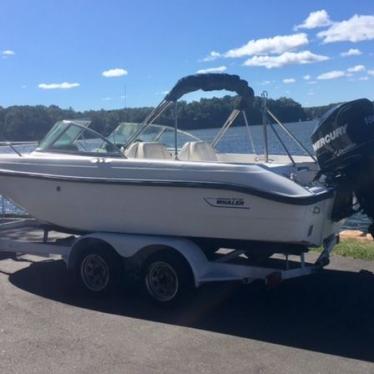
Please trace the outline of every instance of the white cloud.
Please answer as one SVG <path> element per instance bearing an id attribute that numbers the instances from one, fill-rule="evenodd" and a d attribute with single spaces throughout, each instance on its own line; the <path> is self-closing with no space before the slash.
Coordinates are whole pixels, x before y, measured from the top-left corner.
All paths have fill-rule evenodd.
<path id="1" fill-rule="evenodd" d="M 346 76 L 346 74 L 344 71 L 337 70 L 328 72 L 322 74 L 317 77 L 318 80 L 328 80 L 340 78 Z"/>
<path id="2" fill-rule="evenodd" d="M 369 74 L 367 75 L 374 76 L 374 70 L 369 70 L 367 73 Z"/>
<path id="3" fill-rule="evenodd" d="M 272 83 L 270 80 L 266 80 L 259 83 L 261 85 L 268 85 Z"/>
<path id="4" fill-rule="evenodd" d="M 102 72 L 102 76 L 109 78 L 115 77 L 119 77 L 124 76 L 128 74 L 128 71 L 122 68 L 114 68 L 112 69 L 106 70 Z"/>
<path id="5" fill-rule="evenodd" d="M 216 67 L 204 69 L 201 69 L 197 71 L 198 74 L 215 73 L 222 73 L 228 68 L 225 66 L 220 66 Z"/>
<path id="6" fill-rule="evenodd" d="M 328 14 L 325 10 L 320 10 L 312 12 L 311 12 L 307 18 L 306 18 L 302 24 L 295 26 L 295 30 L 302 29 L 311 29 L 328 26 L 332 24 L 332 22 Z"/>
<path id="7" fill-rule="evenodd" d="M 244 64 L 246 66 L 257 66 L 266 67 L 267 69 L 278 68 L 282 67 L 286 65 L 295 64 L 306 64 L 318 62 L 325 61 L 329 59 L 329 57 L 315 54 L 309 51 L 302 51 L 298 52 L 286 52 L 280 55 L 276 56 L 255 56 L 245 61 Z"/>
<path id="8" fill-rule="evenodd" d="M 103 97 L 102 100 L 105 101 L 110 101 L 113 99 L 110 97 Z"/>
<path id="9" fill-rule="evenodd" d="M 15 55 L 15 51 L 11 50 L 7 49 L 9 50 L 3 50 L 1 53 L 2 56 L 6 57 L 13 56 Z"/>
<path id="10" fill-rule="evenodd" d="M 318 37 L 323 39 L 323 43 L 328 43 L 348 41 L 353 42 L 357 42 L 366 40 L 370 40 L 374 39 L 374 16 L 368 15 L 358 15 L 356 14 L 349 19 L 344 21 L 334 23 L 326 30 L 322 31 L 318 33 Z"/>
<path id="11" fill-rule="evenodd" d="M 347 51 L 341 53 L 340 55 L 343 57 L 355 56 L 362 55 L 362 52 L 358 49 L 354 49 L 352 48 Z"/>
<path id="12" fill-rule="evenodd" d="M 286 84 L 291 84 L 296 82 L 297 81 L 293 78 L 285 78 L 284 80 L 283 78 L 283 83 Z"/>
<path id="13" fill-rule="evenodd" d="M 170 91 L 168 90 L 163 90 L 165 91 L 157 92 L 156 91 L 155 95 L 160 95 L 164 96 L 168 94 Z"/>
<path id="14" fill-rule="evenodd" d="M 209 54 L 209 55 L 202 59 L 202 61 L 207 62 L 213 61 L 214 60 L 222 56 L 221 55 L 219 52 L 215 51 L 211 51 Z"/>
<path id="15" fill-rule="evenodd" d="M 247 43 L 241 47 L 227 51 L 221 56 L 229 58 L 238 58 L 246 56 L 260 55 L 269 54 L 280 54 L 287 51 L 298 48 L 302 46 L 307 45 L 309 42 L 307 35 L 304 33 L 297 33 L 299 34 L 286 35 L 280 36 L 280 35 L 269 38 L 265 38 L 261 39 L 251 40 Z"/>
<path id="16" fill-rule="evenodd" d="M 80 86 L 80 84 L 79 83 L 75 83 L 63 82 L 61 83 L 42 83 L 37 86 L 41 89 L 47 90 L 58 89 L 70 89 L 75 88 Z"/>
<path id="17" fill-rule="evenodd" d="M 366 76 L 358 78 L 360 81 L 366 81 L 370 78 Z"/>
<path id="18" fill-rule="evenodd" d="M 318 76 L 317 79 L 321 80 L 338 79 L 336 78 L 347 77 L 351 77 L 354 75 L 353 74 L 362 72 L 366 71 L 366 69 L 364 65 L 357 65 L 347 69 L 346 71 L 340 70 L 336 70 L 324 73 Z M 370 71 L 368 71 L 368 74 L 370 74 Z"/>
<path id="19" fill-rule="evenodd" d="M 357 65 L 347 69 L 347 72 L 352 73 L 362 72 L 366 70 L 365 66 L 363 65 Z"/>
<path id="20" fill-rule="evenodd" d="M 317 81 L 313 80 L 314 81 L 309 81 L 306 83 L 312 85 L 317 84 Z"/>
<path id="21" fill-rule="evenodd" d="M 310 80 L 311 78 L 311 76 L 309 75 L 304 75 L 303 79 L 306 80 Z"/>

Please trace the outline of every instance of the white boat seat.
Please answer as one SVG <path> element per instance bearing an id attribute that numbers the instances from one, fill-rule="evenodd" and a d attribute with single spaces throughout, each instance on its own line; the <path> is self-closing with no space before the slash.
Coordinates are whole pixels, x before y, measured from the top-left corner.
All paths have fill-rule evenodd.
<path id="1" fill-rule="evenodd" d="M 217 155 L 213 147 L 209 143 L 202 141 L 194 141 L 185 143 L 181 150 L 178 154 L 178 159 L 186 161 L 218 161 Z"/>
<path id="2" fill-rule="evenodd" d="M 150 159 L 165 159 L 167 160 L 172 159 L 172 156 L 165 146 L 159 143 L 155 142 L 136 142 L 131 144 L 129 148 L 125 151 L 124 155 L 129 158 Z"/>

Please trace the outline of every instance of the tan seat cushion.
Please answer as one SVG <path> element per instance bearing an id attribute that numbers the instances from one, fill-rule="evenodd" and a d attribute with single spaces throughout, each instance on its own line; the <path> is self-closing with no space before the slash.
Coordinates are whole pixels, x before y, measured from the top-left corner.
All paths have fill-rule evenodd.
<path id="1" fill-rule="evenodd" d="M 213 147 L 209 143 L 202 141 L 196 141 L 190 142 L 185 143 L 178 155 L 179 160 L 192 161 L 218 161 L 217 155 Z"/>
<path id="2" fill-rule="evenodd" d="M 172 156 L 165 146 L 159 143 L 155 142 L 136 142 L 131 144 L 129 148 L 125 151 L 125 156 L 129 158 L 148 159 L 165 159 L 169 160 L 172 159 Z"/>

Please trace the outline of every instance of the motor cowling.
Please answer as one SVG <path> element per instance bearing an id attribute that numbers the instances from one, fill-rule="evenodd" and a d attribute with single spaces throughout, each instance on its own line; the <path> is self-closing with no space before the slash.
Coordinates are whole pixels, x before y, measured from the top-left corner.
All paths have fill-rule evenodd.
<path id="1" fill-rule="evenodd" d="M 321 171 L 326 177 L 328 183 L 335 186 L 338 193 L 346 195 L 343 200 L 347 201 L 347 196 L 355 195 L 360 205 L 361 210 L 373 219 L 374 215 L 374 108 L 373 103 L 366 99 L 360 99 L 336 106 L 322 116 L 315 131 L 312 135 L 312 143 Z M 347 207 L 342 206 L 340 211 L 338 206 L 335 213 L 339 218 L 349 215 Z"/>

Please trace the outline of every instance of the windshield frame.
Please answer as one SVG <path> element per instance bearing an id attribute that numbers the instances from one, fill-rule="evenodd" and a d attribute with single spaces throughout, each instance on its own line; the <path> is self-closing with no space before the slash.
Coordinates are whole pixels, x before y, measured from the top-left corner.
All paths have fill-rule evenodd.
<path id="1" fill-rule="evenodd" d="M 120 122 L 116 127 L 107 137 L 118 147 L 119 145 L 125 147 L 129 144 L 127 138 L 124 143 L 117 144 L 115 137 L 121 134 L 116 134 L 117 129 L 127 126 L 134 127 L 135 131 L 128 136 L 130 140 L 135 132 L 137 135 L 137 139 L 145 132 L 149 129 L 153 128 L 158 130 L 158 132 L 154 134 L 153 138 L 146 141 L 159 142 L 163 135 L 169 131 L 172 133 L 176 130 L 173 127 L 164 125 L 157 124 L 151 123 L 148 127 L 140 129 L 143 130 L 139 132 L 139 128 L 143 125 L 142 123 L 130 122 Z M 198 137 L 188 132 L 183 130 L 177 129 L 178 134 L 190 138 L 190 141 L 203 141 Z M 174 145 L 170 144 L 166 147 L 169 149 L 174 148 Z M 137 141 L 135 138 L 134 142 Z"/>
<path id="2" fill-rule="evenodd" d="M 46 135 L 35 150 L 35 152 L 46 153 L 54 153 L 61 154 L 78 155 L 89 156 L 126 158 L 126 157 L 118 146 L 110 141 L 110 140 L 98 132 L 89 127 L 91 123 L 90 121 L 68 120 L 63 120 L 57 122 Z M 114 149 L 119 150 L 115 152 L 92 152 L 80 151 L 64 149 L 55 149 L 51 148 L 71 127 L 75 127 L 80 128 L 80 130 L 69 143 L 74 143 L 79 137 L 83 132 L 87 131 L 92 134 L 101 139 L 105 143 L 109 145 Z M 41 148 L 40 144 L 47 140 L 49 136 L 53 135 L 52 131 L 62 125 L 65 125 L 65 127 L 62 131 L 58 132 L 56 136 L 52 137 L 51 140 L 47 142 L 45 147 Z"/>

